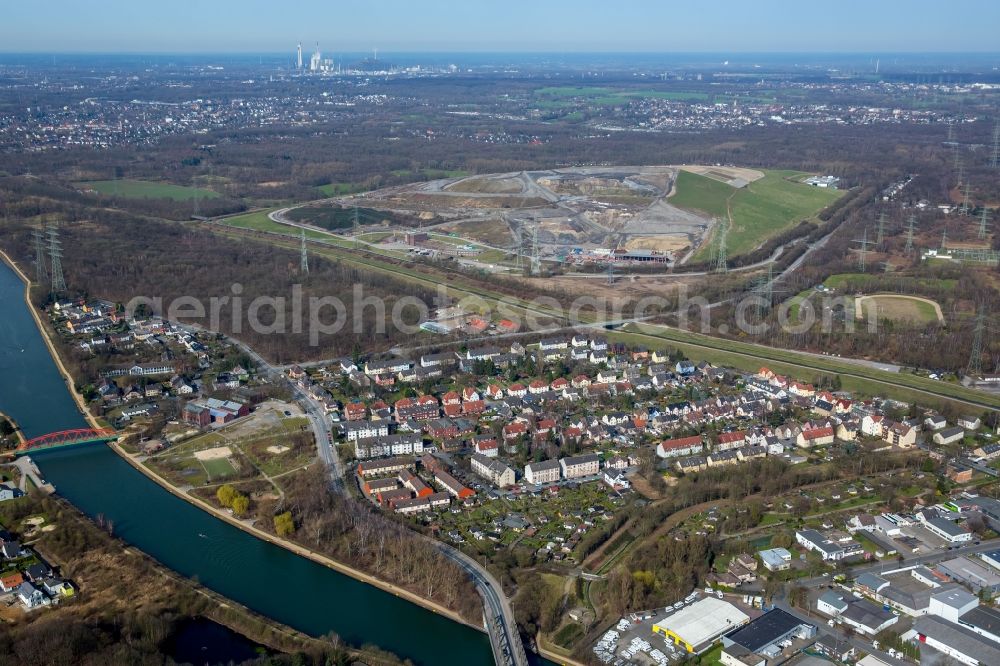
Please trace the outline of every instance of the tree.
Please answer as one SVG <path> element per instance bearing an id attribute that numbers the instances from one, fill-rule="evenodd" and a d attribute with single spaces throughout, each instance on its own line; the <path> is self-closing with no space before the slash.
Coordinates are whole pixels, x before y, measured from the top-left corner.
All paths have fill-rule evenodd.
<path id="1" fill-rule="evenodd" d="M 236 490 L 230 484 L 226 484 L 219 487 L 216 494 L 218 500 L 221 505 L 228 508 L 232 507 L 233 501 L 238 494 Z"/>
<path id="2" fill-rule="evenodd" d="M 292 515 L 290 511 L 287 511 L 274 517 L 274 521 L 275 531 L 278 536 L 284 537 L 292 534 L 295 530 L 295 524 Z"/>
<path id="3" fill-rule="evenodd" d="M 238 494 L 233 498 L 231 507 L 234 514 L 238 516 L 241 516 L 245 514 L 249 508 L 249 499 L 246 495 Z"/>

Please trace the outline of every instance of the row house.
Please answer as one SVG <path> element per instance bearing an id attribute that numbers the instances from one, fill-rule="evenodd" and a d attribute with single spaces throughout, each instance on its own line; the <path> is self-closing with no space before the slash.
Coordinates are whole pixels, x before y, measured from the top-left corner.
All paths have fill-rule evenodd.
<path id="1" fill-rule="evenodd" d="M 468 488 L 443 469 L 440 469 L 434 472 L 434 480 L 449 494 L 455 497 L 461 501 L 471 498 L 475 495 L 474 491 Z"/>
<path id="2" fill-rule="evenodd" d="M 803 448 L 809 448 L 815 446 L 822 446 L 832 444 L 835 439 L 835 432 L 833 428 L 828 426 L 808 429 L 804 429 L 796 436 L 796 445 Z"/>
<path id="3" fill-rule="evenodd" d="M 718 435 L 716 449 L 719 451 L 727 451 L 739 448 L 746 444 L 746 433 L 743 431 L 736 431 L 732 432 L 723 432 Z"/>
<path id="4" fill-rule="evenodd" d="M 365 459 L 384 456 L 394 456 L 418 454 L 423 453 L 423 440 L 419 434 L 395 434 L 378 437 L 355 438 L 355 457 L 359 459 Z"/>
<path id="5" fill-rule="evenodd" d="M 352 442 L 362 439 L 369 439 L 379 437 L 386 437 L 389 433 L 389 424 L 385 421 L 373 421 L 366 420 L 362 421 L 349 421 L 341 424 L 342 431 L 347 441 Z"/>
<path id="6" fill-rule="evenodd" d="M 656 453 L 661 458 L 667 458 L 693 455 L 701 452 L 703 447 L 703 443 L 700 435 L 692 436 L 666 440 L 657 445 Z"/>
<path id="7" fill-rule="evenodd" d="M 395 412 L 397 421 L 410 420 L 426 420 L 436 418 L 440 416 L 440 410 L 438 402 L 435 397 L 429 395 L 425 395 L 414 398 L 400 398 L 394 405 Z"/>
<path id="8" fill-rule="evenodd" d="M 413 364 L 410 360 L 401 359 L 373 360 L 366 361 L 364 368 L 364 374 L 374 377 L 386 375 L 390 375 L 394 376 L 400 372 L 411 368 Z"/>
<path id="9" fill-rule="evenodd" d="M 525 478 L 528 483 L 539 485 L 549 483 L 558 482 L 561 477 L 561 464 L 559 460 L 548 460 L 540 462 L 532 463 L 525 466 Z"/>
<path id="10" fill-rule="evenodd" d="M 388 475 L 389 474 L 398 474 L 401 470 L 412 468 L 414 463 L 413 458 L 407 457 L 394 457 L 394 458 L 370 460 L 359 463 L 357 467 L 357 474 L 363 478 L 368 478 Z"/>
<path id="11" fill-rule="evenodd" d="M 562 474 L 565 479 L 579 478 L 598 474 L 600 460 L 598 455 L 594 454 L 583 454 L 585 455 L 573 456 L 564 458 L 559 461 L 561 466 Z"/>
<path id="12" fill-rule="evenodd" d="M 448 493 L 441 492 L 428 495 L 401 499 L 394 502 L 393 507 L 397 513 L 406 514 L 418 513 L 424 511 L 449 505 L 450 499 Z"/>

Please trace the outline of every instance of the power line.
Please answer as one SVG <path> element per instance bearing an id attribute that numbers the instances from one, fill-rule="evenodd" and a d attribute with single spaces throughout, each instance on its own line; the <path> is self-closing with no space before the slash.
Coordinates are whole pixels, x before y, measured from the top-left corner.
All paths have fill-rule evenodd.
<path id="1" fill-rule="evenodd" d="M 979 228 L 978 233 L 978 237 L 981 241 L 985 239 L 987 235 L 988 225 L 988 211 L 985 204 L 981 212 Z"/>
<path id="2" fill-rule="evenodd" d="M 62 263 L 62 247 L 56 223 L 52 222 L 49 226 L 47 231 L 49 244 L 49 251 L 51 267 L 51 290 L 54 295 L 67 290 L 63 272 Z"/>

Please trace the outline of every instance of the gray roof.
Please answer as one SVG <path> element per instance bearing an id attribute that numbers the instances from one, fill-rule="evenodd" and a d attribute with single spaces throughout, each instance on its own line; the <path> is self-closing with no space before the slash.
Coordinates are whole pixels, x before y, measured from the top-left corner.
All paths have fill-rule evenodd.
<path id="1" fill-rule="evenodd" d="M 976 658 L 981 664 L 1000 664 L 1000 648 L 971 630 L 952 623 L 935 616 L 928 615 L 917 618 L 914 624 L 914 628 L 919 634 L 930 637 L 965 655 Z"/>
<path id="2" fill-rule="evenodd" d="M 955 609 L 960 609 L 970 603 L 979 599 L 962 588 L 956 588 L 950 590 L 933 594 L 932 598 L 936 601 Z"/>
<path id="3" fill-rule="evenodd" d="M 984 606 L 980 605 L 959 617 L 959 621 L 960 625 L 967 625 L 978 628 L 995 636 L 1000 636 L 1000 610 L 990 606 Z"/>
<path id="4" fill-rule="evenodd" d="M 560 461 L 557 459 L 548 460 L 539 462 L 534 462 L 527 465 L 527 467 L 531 469 L 532 472 L 536 472 L 560 468 Z"/>
<path id="5" fill-rule="evenodd" d="M 866 587 L 872 590 L 878 590 L 883 586 L 888 584 L 887 580 L 877 575 L 870 573 L 863 573 L 857 577 L 856 582 L 857 585 Z"/>
<path id="6" fill-rule="evenodd" d="M 847 605 L 842 596 L 832 590 L 826 590 L 818 599 L 838 609 L 842 609 Z"/>
<path id="7" fill-rule="evenodd" d="M 842 612 L 843 617 L 872 630 L 873 633 L 879 627 L 888 620 L 896 618 L 894 614 L 866 599 L 860 599 L 848 604 L 847 609 Z"/>

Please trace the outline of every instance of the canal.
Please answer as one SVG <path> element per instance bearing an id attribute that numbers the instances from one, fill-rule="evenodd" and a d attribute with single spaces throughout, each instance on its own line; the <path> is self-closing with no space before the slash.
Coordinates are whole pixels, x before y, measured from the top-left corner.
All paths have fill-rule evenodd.
<path id="1" fill-rule="evenodd" d="M 484 634 L 252 536 L 208 514 L 160 488 L 102 444 L 33 455 L 46 479 L 54 484 L 59 494 L 92 518 L 101 515 L 113 521 L 115 534 L 158 560 L 166 566 L 262 614 L 310 635 L 319 636 L 332 631 L 351 644 L 372 643 L 419 664 L 449 665 L 494 664 L 488 638 Z M 23 298 L 23 283 L 8 266 L 0 261 L 0 411 L 12 417 L 29 437 L 69 428 L 87 427 L 46 347 Z"/>

